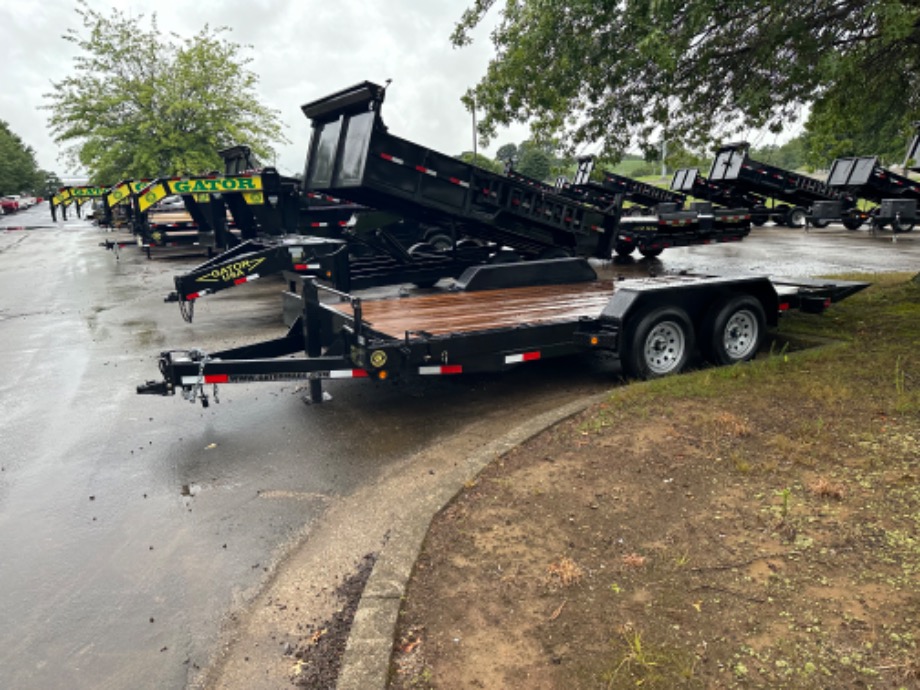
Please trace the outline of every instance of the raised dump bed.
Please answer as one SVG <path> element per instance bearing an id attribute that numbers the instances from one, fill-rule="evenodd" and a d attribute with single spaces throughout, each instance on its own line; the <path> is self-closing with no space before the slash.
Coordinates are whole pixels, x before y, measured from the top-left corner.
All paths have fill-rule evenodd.
<path id="1" fill-rule="evenodd" d="M 705 177 L 698 168 L 686 168 L 676 170 L 672 176 L 670 189 L 722 207 L 734 209 L 751 209 L 757 207 L 766 208 L 766 203 L 763 197 L 753 193 L 742 190 L 728 184 L 715 182 Z"/>
<path id="2" fill-rule="evenodd" d="M 607 171 L 603 171 L 603 185 L 606 189 L 615 194 L 623 194 L 625 199 L 632 204 L 627 210 L 628 215 L 647 215 L 657 213 L 660 204 L 668 204 L 673 209 L 680 209 L 686 204 L 686 198 L 684 194 L 652 185 L 644 182 Z"/>
<path id="3" fill-rule="evenodd" d="M 844 190 L 858 197 L 879 204 L 879 208 L 870 216 L 875 227 L 883 227 L 889 223 L 895 232 L 906 232 L 912 230 L 917 220 L 917 202 L 920 198 L 920 182 L 880 166 L 877 156 L 863 157 L 841 157 L 833 162 L 828 177 L 828 183 L 831 187 Z M 838 220 L 833 216 L 840 215 L 845 226 L 851 229 L 859 227 L 851 215 L 831 203 L 815 210 L 821 219 Z"/>
<path id="4" fill-rule="evenodd" d="M 385 88 L 367 81 L 305 105 L 301 109 L 312 122 L 313 130 L 305 176 L 305 190 L 340 196 L 377 209 L 395 213 L 441 228 L 454 238 L 465 237 L 512 248 L 525 258 L 536 258 L 563 250 L 579 256 L 609 257 L 617 217 L 546 189 L 536 189 L 512 178 L 486 170 L 388 133 L 380 114 Z"/>
<path id="5" fill-rule="evenodd" d="M 820 201 L 839 201 L 845 210 L 856 206 L 856 198 L 847 192 L 833 188 L 820 180 L 775 166 L 754 160 L 749 157 L 749 144 L 745 142 L 722 145 L 717 151 L 708 176 L 709 181 L 733 186 L 739 190 L 774 200 L 774 207 L 752 207 L 755 226 L 769 220 L 792 227 L 804 227 L 813 205 Z M 776 199 L 786 203 L 776 205 Z"/>

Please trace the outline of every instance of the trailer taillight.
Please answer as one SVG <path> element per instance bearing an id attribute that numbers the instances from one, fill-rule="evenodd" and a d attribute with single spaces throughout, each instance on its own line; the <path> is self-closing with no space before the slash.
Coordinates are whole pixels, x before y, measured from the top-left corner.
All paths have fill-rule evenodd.
<path id="1" fill-rule="evenodd" d="M 784 312 L 789 311 L 790 307 L 790 305 L 787 301 L 787 303 L 780 303 L 778 308 L 780 312 Z"/>

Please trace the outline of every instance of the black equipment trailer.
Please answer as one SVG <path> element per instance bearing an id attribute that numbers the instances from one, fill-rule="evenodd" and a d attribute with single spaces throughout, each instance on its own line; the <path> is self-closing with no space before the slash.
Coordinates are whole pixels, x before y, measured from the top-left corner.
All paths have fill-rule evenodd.
<path id="1" fill-rule="evenodd" d="M 210 354 L 197 350 L 162 351 L 158 362 L 163 379 L 139 385 L 138 394 L 172 395 L 180 391 L 187 400 L 209 404 L 208 386 L 229 383 L 309 381 L 311 402 L 323 402 L 322 380 L 352 377 L 391 382 L 408 377 L 503 371 L 528 362 L 594 351 L 618 359 L 629 376 L 648 378 L 681 372 L 697 348 L 705 358 L 717 364 L 730 364 L 754 358 L 769 327 L 775 326 L 782 312 L 794 308 L 817 313 L 867 286 L 864 282 L 779 282 L 764 277 L 730 278 L 679 275 L 619 281 L 599 280 L 587 260 L 575 258 L 472 267 L 460 278 L 456 290 L 398 298 L 367 300 L 320 285 L 316 280 L 303 278 L 303 295 L 288 295 L 300 305 L 301 313 L 285 337 Z"/>
<path id="2" fill-rule="evenodd" d="M 751 208 L 752 220 L 755 225 L 762 225 L 768 220 L 794 228 L 805 228 L 813 205 L 820 201 L 839 201 L 844 210 L 855 208 L 857 199 L 847 192 L 833 188 L 820 180 L 775 166 L 753 160 L 748 156 L 750 145 L 746 142 L 725 144 L 717 150 L 708 178 L 710 182 L 731 185 L 742 191 L 758 195 L 773 200 L 773 206 L 759 205 Z M 776 199 L 787 203 L 776 205 Z"/>

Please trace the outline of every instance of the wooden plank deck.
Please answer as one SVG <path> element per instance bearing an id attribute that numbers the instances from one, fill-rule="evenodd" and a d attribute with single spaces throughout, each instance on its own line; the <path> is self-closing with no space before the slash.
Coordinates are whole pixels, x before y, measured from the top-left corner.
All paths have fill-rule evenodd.
<path id="1" fill-rule="evenodd" d="M 422 331 L 435 335 L 472 332 L 512 327 L 527 324 L 573 321 L 581 317 L 597 317 L 613 295 L 614 288 L 612 279 L 584 283 L 527 287 L 469 292 L 449 292 L 396 299 L 362 301 L 362 318 L 376 331 L 399 338 L 407 331 Z M 344 303 L 329 306 L 351 316 L 350 305 Z"/>

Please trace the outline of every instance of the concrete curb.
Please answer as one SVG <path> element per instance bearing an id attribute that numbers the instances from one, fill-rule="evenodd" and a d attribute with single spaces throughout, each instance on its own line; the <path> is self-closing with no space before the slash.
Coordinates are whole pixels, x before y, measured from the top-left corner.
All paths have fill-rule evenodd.
<path id="1" fill-rule="evenodd" d="M 386 690 L 392 646 L 399 612 L 407 584 L 432 519 L 467 483 L 473 479 L 491 462 L 512 448 L 535 436 L 547 428 L 606 399 L 610 393 L 602 393 L 563 406 L 538 416 L 515 428 L 505 435 L 492 441 L 462 462 L 456 472 L 446 472 L 435 489 L 422 500 L 412 506 L 391 533 L 387 544 L 383 547 L 363 593 L 351 630 L 337 684 L 337 690 Z"/>

